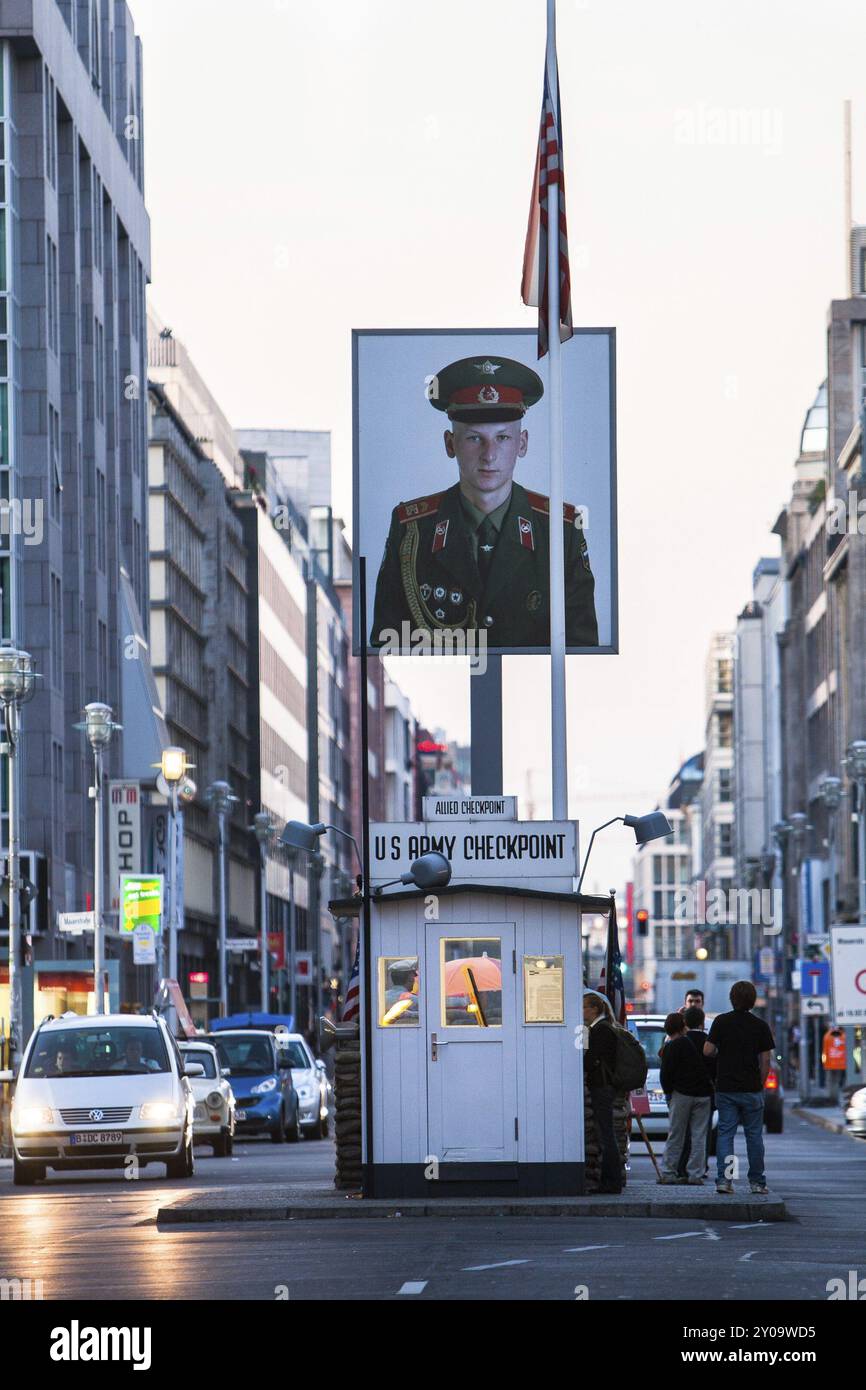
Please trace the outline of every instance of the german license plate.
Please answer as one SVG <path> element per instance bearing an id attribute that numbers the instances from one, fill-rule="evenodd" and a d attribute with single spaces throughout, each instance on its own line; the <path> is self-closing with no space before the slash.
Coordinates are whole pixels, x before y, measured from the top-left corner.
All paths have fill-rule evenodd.
<path id="1" fill-rule="evenodd" d="M 70 1145 L 91 1144 L 103 1145 L 120 1144 L 124 1142 L 123 1131 L 95 1131 L 91 1132 L 73 1133 L 69 1138 Z"/>

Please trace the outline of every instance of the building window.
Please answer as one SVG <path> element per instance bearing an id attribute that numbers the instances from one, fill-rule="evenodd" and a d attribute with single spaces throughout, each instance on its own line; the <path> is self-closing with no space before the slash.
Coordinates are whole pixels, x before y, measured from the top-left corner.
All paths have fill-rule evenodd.
<path id="1" fill-rule="evenodd" d="M 717 661 L 717 692 L 721 694 L 732 694 L 733 687 L 732 660 L 728 659 L 721 659 Z"/>
<path id="2" fill-rule="evenodd" d="M 718 798 L 720 802 L 730 802 L 732 798 L 732 785 L 733 773 L 731 768 L 722 768 L 718 770 Z"/>
<path id="3" fill-rule="evenodd" d="M 733 747 L 733 716 L 731 712 L 720 712 L 717 716 L 717 731 L 718 745 L 722 748 L 729 748 Z"/>
<path id="4" fill-rule="evenodd" d="M 49 490 L 51 515 L 52 519 L 59 522 L 61 517 L 62 472 L 60 456 L 60 418 L 59 413 L 53 405 L 49 404 L 48 410 L 49 422 L 48 442 L 49 450 L 48 482 Z"/>
<path id="5" fill-rule="evenodd" d="M 52 686 L 57 690 L 62 689 L 63 681 L 63 635 L 62 612 L 62 585 L 60 577 L 51 572 L 50 581 L 51 607 L 51 676 Z"/>
<path id="6" fill-rule="evenodd" d="M 105 475 L 97 468 L 96 473 L 96 552 L 97 568 L 101 573 L 106 573 L 106 482 Z"/>
<path id="7" fill-rule="evenodd" d="M 95 319 L 94 339 L 95 343 L 95 407 L 96 419 L 100 422 L 104 421 L 105 401 L 105 364 L 104 341 L 104 329 L 99 320 Z"/>
<path id="8" fill-rule="evenodd" d="M 56 87 L 47 66 L 43 64 L 44 130 L 45 174 L 52 187 L 57 189 L 57 148 L 56 144 L 57 122 Z"/>
<path id="9" fill-rule="evenodd" d="M 46 236 L 46 264 L 47 278 L 46 299 L 47 321 L 47 346 L 55 355 L 59 355 L 59 287 L 57 247 L 50 236 Z"/>
<path id="10" fill-rule="evenodd" d="M 64 783 L 63 750 L 60 742 L 52 741 L 52 768 L 54 824 L 61 828 L 64 823 L 63 805 Z"/>
<path id="11" fill-rule="evenodd" d="M 733 826 L 728 823 L 723 823 L 718 825 L 718 853 L 720 857 L 730 857 L 733 853 Z"/>
<path id="12" fill-rule="evenodd" d="M 107 626 L 102 620 L 98 620 L 97 627 L 97 698 L 101 701 L 107 701 L 108 691 L 108 685 Z"/>

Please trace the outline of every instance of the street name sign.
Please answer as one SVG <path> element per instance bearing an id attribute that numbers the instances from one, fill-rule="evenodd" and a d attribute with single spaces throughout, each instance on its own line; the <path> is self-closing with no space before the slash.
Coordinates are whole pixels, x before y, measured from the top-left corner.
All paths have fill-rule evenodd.
<path id="1" fill-rule="evenodd" d="M 259 949 L 259 943 L 258 939 L 247 937 L 226 938 L 226 949 L 230 951 L 242 951 L 251 950 L 255 951 Z"/>
<path id="2" fill-rule="evenodd" d="M 832 969 L 833 980 L 834 1022 L 843 1025 L 866 1025 L 866 926 L 853 926 L 835 926 L 831 929 Z"/>
<path id="3" fill-rule="evenodd" d="M 90 911 L 73 913 L 58 913 L 57 918 L 58 931 L 76 934 L 81 934 L 84 930 L 94 930 L 94 913 Z"/>

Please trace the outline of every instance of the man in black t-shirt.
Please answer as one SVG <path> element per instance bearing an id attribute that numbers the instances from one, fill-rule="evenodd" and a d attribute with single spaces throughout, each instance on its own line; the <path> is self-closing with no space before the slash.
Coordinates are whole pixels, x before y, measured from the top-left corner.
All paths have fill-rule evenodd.
<path id="1" fill-rule="evenodd" d="M 716 1192 L 727 1195 L 734 1192 L 732 1178 L 735 1170 L 734 1140 L 738 1124 L 743 1126 L 748 1156 L 748 1178 L 753 1195 L 766 1195 L 763 1132 L 764 1088 L 775 1043 L 768 1025 L 750 1012 L 756 1001 L 756 989 L 750 981 L 738 981 L 730 990 L 731 1012 L 719 1015 L 713 1021 L 704 1050 L 705 1057 L 717 1057 L 716 1090 L 718 1113 Z"/>

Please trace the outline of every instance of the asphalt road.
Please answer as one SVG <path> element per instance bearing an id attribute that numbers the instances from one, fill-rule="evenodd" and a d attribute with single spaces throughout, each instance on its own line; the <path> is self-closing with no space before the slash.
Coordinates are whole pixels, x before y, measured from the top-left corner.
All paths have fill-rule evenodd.
<path id="1" fill-rule="evenodd" d="M 314 1187 L 328 1181 L 334 1151 L 328 1140 L 278 1147 L 262 1140 L 238 1144 L 233 1159 L 216 1159 L 199 1149 L 194 1179 L 168 1183 L 157 1164 L 132 1183 L 120 1173 L 51 1174 L 47 1182 L 32 1190 L 13 1189 L 9 1167 L 0 1168 L 0 1278 L 41 1279 L 44 1299 L 123 1300 L 127 1299 L 336 1300 L 618 1299 L 826 1301 L 829 1279 L 866 1276 L 866 1143 L 831 1134 L 789 1115 L 783 1136 L 767 1136 L 767 1170 L 771 1187 L 786 1199 L 793 1221 L 742 1226 L 681 1220 L 591 1218 L 352 1219 L 157 1228 L 155 1214 L 178 1191 L 253 1184 L 280 1190 L 288 1183 Z"/>

